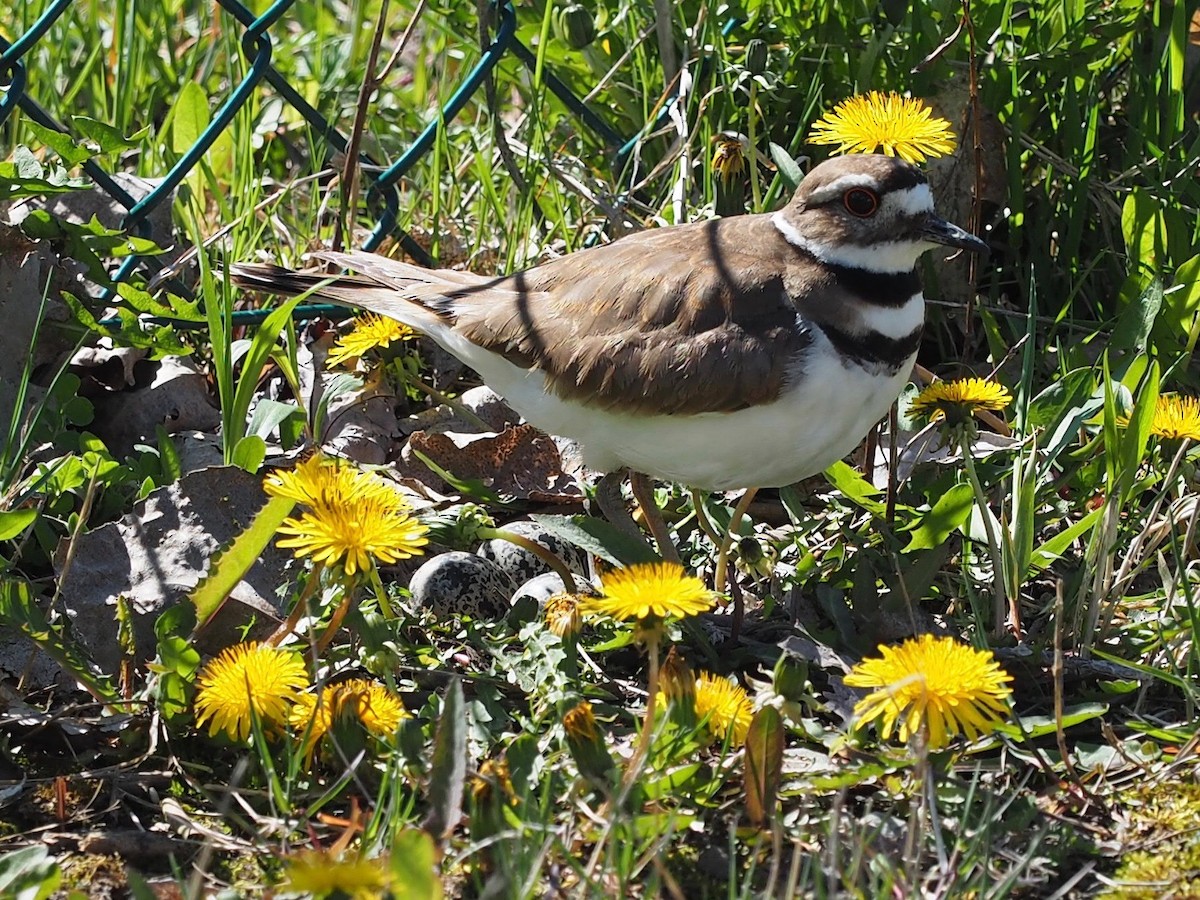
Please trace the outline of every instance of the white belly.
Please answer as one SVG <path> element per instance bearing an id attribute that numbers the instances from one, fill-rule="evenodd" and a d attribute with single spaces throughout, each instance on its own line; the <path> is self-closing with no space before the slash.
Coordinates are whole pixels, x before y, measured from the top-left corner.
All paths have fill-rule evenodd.
<path id="1" fill-rule="evenodd" d="M 546 392 L 543 373 L 519 368 L 496 355 L 482 352 L 451 333 L 444 335 L 448 350 L 466 361 L 528 421 L 547 432 L 579 441 L 587 467 L 608 472 L 624 466 L 656 478 L 708 490 L 725 490 L 786 485 L 818 473 L 853 450 L 890 407 L 909 378 L 915 355 L 895 375 L 875 374 L 839 356 L 820 332 L 812 345 L 814 362 L 806 367 L 803 378 L 770 404 L 732 412 L 691 415 L 636 415 L 581 406 Z"/>

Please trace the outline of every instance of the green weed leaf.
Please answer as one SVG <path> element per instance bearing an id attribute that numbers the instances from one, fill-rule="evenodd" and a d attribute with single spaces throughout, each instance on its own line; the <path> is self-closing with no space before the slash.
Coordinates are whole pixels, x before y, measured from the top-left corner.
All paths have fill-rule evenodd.
<path id="1" fill-rule="evenodd" d="M 42 900 L 55 892 L 61 883 L 62 873 L 56 861 L 50 857 L 46 847 L 34 845 L 0 856 L 0 896 L 17 900 Z"/>
<path id="2" fill-rule="evenodd" d="M 911 538 L 901 552 L 908 553 L 916 550 L 931 549 L 944 543 L 951 533 L 967 521 L 974 503 L 973 490 L 969 484 L 961 483 L 954 485 L 940 497 L 929 511 L 922 514 L 911 531 Z"/>
<path id="3" fill-rule="evenodd" d="M 225 548 L 212 557 L 206 574 L 188 596 L 196 611 L 197 630 L 203 627 L 220 607 L 233 589 L 259 557 L 294 506 L 294 502 L 285 498 L 272 497 L 259 511 L 246 529 Z"/>
<path id="4" fill-rule="evenodd" d="M 775 809 L 781 779 L 784 745 L 784 726 L 780 712 L 772 706 L 764 706 L 753 717 L 745 743 L 745 802 L 747 817 L 754 827 L 763 828 L 768 826 Z"/>
<path id="5" fill-rule="evenodd" d="M 627 566 L 637 563 L 658 561 L 659 557 L 647 543 L 627 534 L 604 520 L 585 515 L 567 516 L 545 515 L 531 515 L 530 519 L 552 534 L 615 566 Z"/>
<path id="6" fill-rule="evenodd" d="M 444 841 L 461 817 L 464 785 L 468 761 L 467 735 L 468 722 L 461 682 L 455 677 L 447 690 L 435 733 L 429 783 L 429 795 L 430 809 L 421 827 L 437 842 Z"/>
<path id="7" fill-rule="evenodd" d="M 13 539 L 19 535 L 37 519 L 39 512 L 35 509 L 19 509 L 15 510 L 0 511 L 0 541 Z"/>

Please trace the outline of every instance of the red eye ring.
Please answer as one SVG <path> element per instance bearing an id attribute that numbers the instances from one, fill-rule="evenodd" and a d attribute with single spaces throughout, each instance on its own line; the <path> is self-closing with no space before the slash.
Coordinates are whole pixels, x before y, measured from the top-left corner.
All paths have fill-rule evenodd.
<path id="1" fill-rule="evenodd" d="M 879 198 L 876 193 L 866 188 L 856 187 L 846 191 L 843 197 L 843 202 L 846 210 L 857 217 L 864 218 L 871 217 L 879 208 Z"/>

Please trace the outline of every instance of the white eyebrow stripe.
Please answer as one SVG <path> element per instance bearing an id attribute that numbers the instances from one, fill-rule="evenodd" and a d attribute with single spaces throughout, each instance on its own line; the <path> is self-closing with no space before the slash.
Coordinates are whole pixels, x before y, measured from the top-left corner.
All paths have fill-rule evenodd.
<path id="1" fill-rule="evenodd" d="M 865 303 L 859 314 L 859 323 L 863 331 L 870 330 L 894 339 L 904 338 L 923 325 L 925 320 L 925 302 L 922 292 L 916 292 L 902 306 L 890 307 L 869 305 L 869 300 Z"/>
<path id="2" fill-rule="evenodd" d="M 772 216 L 772 223 L 787 242 L 809 253 L 823 263 L 857 269 L 878 274 L 904 274 L 912 271 L 919 256 L 931 246 L 922 241 L 893 241 L 864 246 L 849 244 L 829 244 L 807 238 L 784 217 L 781 211 Z"/>
<path id="3" fill-rule="evenodd" d="M 890 192 L 883 198 L 883 204 L 889 207 L 896 206 L 902 213 L 913 216 L 933 211 L 934 203 L 932 194 L 928 184 L 919 184 L 912 187 Z"/>

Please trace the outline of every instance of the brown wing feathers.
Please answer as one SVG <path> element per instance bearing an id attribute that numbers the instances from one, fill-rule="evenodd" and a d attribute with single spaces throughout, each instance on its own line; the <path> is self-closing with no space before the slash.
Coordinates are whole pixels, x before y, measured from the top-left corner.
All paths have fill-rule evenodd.
<path id="1" fill-rule="evenodd" d="M 489 278 L 468 273 L 424 269 L 366 253 L 320 254 L 321 258 L 358 271 L 362 276 L 340 276 L 317 291 L 318 296 L 385 314 L 432 333 L 450 327 L 471 342 L 524 368 L 539 367 L 557 394 L 597 406 L 631 412 L 686 413 L 730 411 L 776 398 L 799 352 L 813 338 L 797 326 L 796 311 L 785 291 L 777 257 L 763 243 L 777 238 L 764 217 L 739 217 L 672 229 L 650 230 L 599 248 L 570 255 L 506 278 Z M 270 266 L 246 265 L 233 268 L 235 282 L 245 287 L 294 294 L 328 279 Z"/>

